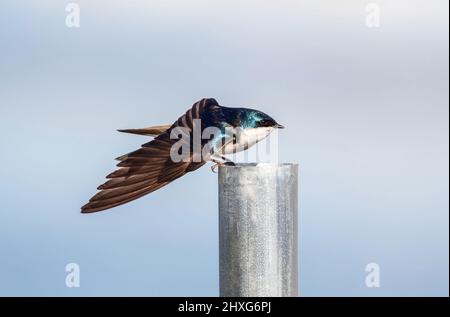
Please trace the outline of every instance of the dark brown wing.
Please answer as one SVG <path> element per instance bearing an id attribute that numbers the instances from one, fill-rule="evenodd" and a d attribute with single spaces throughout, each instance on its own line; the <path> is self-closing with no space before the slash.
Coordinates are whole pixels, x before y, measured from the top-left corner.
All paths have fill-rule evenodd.
<path id="1" fill-rule="evenodd" d="M 185 127 L 192 135 L 193 125 L 193 119 L 200 119 L 203 112 L 219 107 L 217 103 L 214 99 L 203 99 L 196 103 L 165 132 L 161 134 L 153 140 L 143 145 L 140 149 L 120 157 L 119 169 L 108 175 L 108 181 L 98 187 L 100 191 L 90 199 L 89 203 L 82 207 L 82 213 L 88 213 L 100 211 L 115 207 L 139 198 L 160 188 L 189 172 L 197 169 L 206 163 L 204 161 L 200 162 L 187 161 L 173 162 L 170 156 L 170 152 L 173 145 L 180 140 L 170 138 L 170 132 L 177 127 Z"/>

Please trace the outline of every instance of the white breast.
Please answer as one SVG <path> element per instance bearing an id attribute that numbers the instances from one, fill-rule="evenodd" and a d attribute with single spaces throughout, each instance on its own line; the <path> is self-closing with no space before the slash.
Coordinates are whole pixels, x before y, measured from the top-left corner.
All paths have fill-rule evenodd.
<path id="1" fill-rule="evenodd" d="M 273 131 L 273 127 L 259 127 L 261 128 L 243 129 L 238 129 L 235 131 L 236 141 L 235 143 L 231 143 L 226 145 L 224 149 L 224 154 L 230 154 L 239 152 L 247 149 L 265 138 Z"/>

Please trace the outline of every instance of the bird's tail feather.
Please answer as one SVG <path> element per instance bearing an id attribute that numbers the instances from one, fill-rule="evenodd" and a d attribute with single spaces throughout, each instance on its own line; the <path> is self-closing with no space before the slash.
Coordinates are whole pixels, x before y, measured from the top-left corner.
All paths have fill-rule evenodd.
<path id="1" fill-rule="evenodd" d="M 171 125 L 160 125 L 158 126 L 154 126 L 145 128 L 133 129 L 120 129 L 118 130 L 119 132 L 135 134 L 139 135 L 152 136 L 157 136 L 169 129 Z"/>
<path id="2" fill-rule="evenodd" d="M 158 126 L 154 126 L 145 128 L 131 129 L 121 129 L 117 130 L 118 132 L 134 134 L 147 136 L 151 136 L 155 137 L 163 133 L 168 130 L 171 126 L 172 125 L 160 125 Z M 129 152 L 128 154 L 123 155 L 116 158 L 117 161 L 122 161 L 126 160 L 129 156 Z"/>

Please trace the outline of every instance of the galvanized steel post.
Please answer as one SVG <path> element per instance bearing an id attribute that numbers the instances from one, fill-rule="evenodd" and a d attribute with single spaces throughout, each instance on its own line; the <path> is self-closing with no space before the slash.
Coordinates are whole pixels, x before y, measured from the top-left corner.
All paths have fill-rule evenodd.
<path id="1" fill-rule="evenodd" d="M 219 168 L 219 243 L 220 265 L 220 296 L 254 297 L 263 296 L 298 296 L 298 226 L 297 222 L 298 212 L 298 164 L 240 164 L 236 166 L 223 166 Z"/>

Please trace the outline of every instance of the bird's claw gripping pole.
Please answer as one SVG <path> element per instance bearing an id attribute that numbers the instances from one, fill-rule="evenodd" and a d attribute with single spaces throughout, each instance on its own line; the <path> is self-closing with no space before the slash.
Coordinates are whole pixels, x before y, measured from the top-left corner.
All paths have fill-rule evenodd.
<path id="1" fill-rule="evenodd" d="M 218 167 L 223 165 L 223 163 L 217 163 L 211 166 L 211 170 L 213 173 L 217 173 L 218 171 Z"/>
<path id="2" fill-rule="evenodd" d="M 222 158 L 226 161 L 218 161 L 213 159 L 212 161 L 217 163 L 211 166 L 211 170 L 213 173 L 217 173 L 218 168 L 221 166 L 235 166 L 237 165 L 233 162 L 223 157 L 220 158 Z"/>

